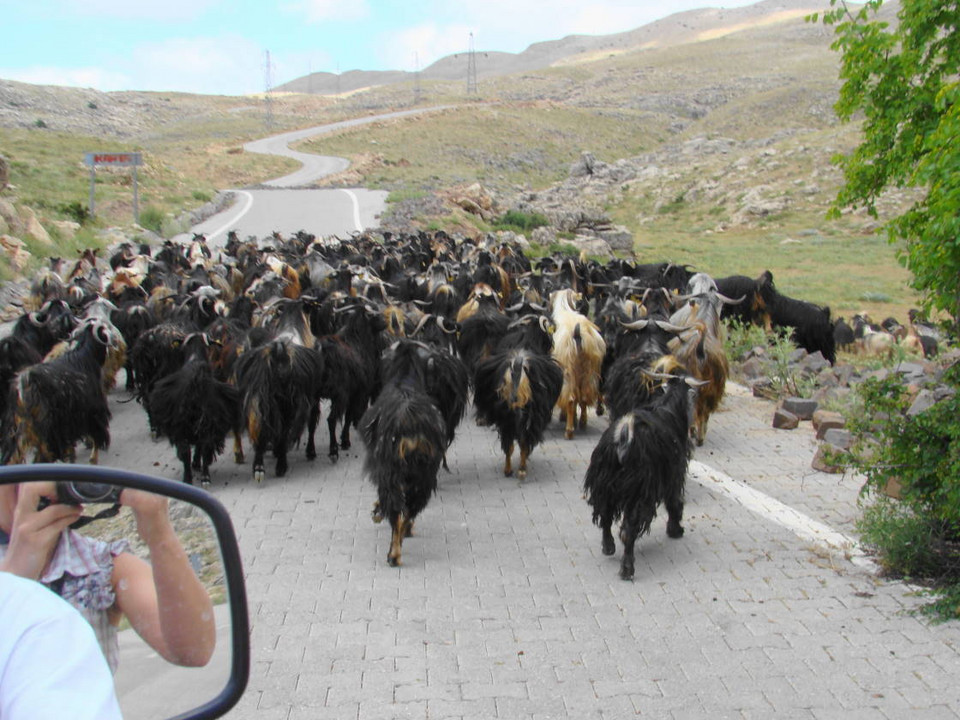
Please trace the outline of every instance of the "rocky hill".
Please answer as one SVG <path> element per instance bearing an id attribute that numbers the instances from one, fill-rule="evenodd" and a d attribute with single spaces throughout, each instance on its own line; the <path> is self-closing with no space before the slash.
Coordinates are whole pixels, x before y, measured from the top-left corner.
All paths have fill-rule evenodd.
<path id="1" fill-rule="evenodd" d="M 520 53 L 498 52 L 480 49 L 475 50 L 477 80 L 518 74 L 558 66 L 577 64 L 640 50 L 662 48 L 713 39 L 744 30 L 782 22 L 823 10 L 823 3 L 816 0 L 764 0 L 755 4 L 739 8 L 707 8 L 679 13 L 626 32 L 599 36 L 573 35 L 557 40 L 537 42 Z M 365 71 L 354 69 L 340 74 L 318 72 L 292 80 L 277 87 L 277 91 L 323 94 L 349 93 L 362 89 L 412 82 L 416 73 L 401 71 Z M 442 58 L 420 71 L 420 81 L 440 81 L 453 82 L 465 80 L 469 55 L 467 51 Z"/>

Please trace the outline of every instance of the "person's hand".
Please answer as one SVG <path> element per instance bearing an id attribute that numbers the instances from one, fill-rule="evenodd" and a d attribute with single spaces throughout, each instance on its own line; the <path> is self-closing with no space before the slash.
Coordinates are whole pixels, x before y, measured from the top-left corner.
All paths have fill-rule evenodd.
<path id="1" fill-rule="evenodd" d="M 29 482 L 19 484 L 17 502 L 14 512 L 8 551 L 0 564 L 0 569 L 34 580 L 39 579 L 51 558 L 61 533 L 80 517 L 83 510 L 82 506 L 57 503 L 55 482 Z M 45 498 L 51 503 L 40 509 L 41 498 Z"/>
<path id="2" fill-rule="evenodd" d="M 149 544 L 152 540 L 170 529 L 170 525 L 168 513 L 168 499 L 164 496 L 137 489 L 124 488 L 120 496 L 120 504 L 132 509 L 136 518 L 138 533 L 143 540 Z"/>

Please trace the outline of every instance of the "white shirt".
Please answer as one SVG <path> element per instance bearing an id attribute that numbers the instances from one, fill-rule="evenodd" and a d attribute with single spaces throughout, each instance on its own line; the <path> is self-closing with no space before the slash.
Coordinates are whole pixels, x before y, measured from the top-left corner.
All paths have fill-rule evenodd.
<path id="1" fill-rule="evenodd" d="M 5 572 L 0 572 L 0 720 L 120 720 L 121 715 L 115 692 L 113 678 L 90 624 L 68 603 L 39 583 Z"/>

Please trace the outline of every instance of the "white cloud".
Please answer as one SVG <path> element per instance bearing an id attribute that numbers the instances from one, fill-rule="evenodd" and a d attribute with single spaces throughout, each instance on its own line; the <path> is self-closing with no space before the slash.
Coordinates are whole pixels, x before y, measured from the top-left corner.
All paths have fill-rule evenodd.
<path id="1" fill-rule="evenodd" d="M 161 91 L 175 90 L 189 93 L 235 95 L 264 91 L 266 83 L 264 51 L 246 38 L 234 37 L 184 38 L 138 45 L 131 58 L 129 72 L 133 77 L 134 89 Z"/>
<path id="2" fill-rule="evenodd" d="M 131 79 L 126 75 L 105 70 L 97 67 L 83 68 L 66 68 L 33 66 L 25 68 L 9 69 L 0 68 L 0 77 L 15 81 L 38 85 L 49 85 L 84 88 L 91 88 L 103 91 L 107 91 L 127 88 L 131 86 Z"/>
<path id="3" fill-rule="evenodd" d="M 185 21 L 197 18 L 210 7 L 216 4 L 221 0 L 63 0 L 65 8 L 78 15 L 130 20 L 179 21 Z"/>
<path id="4" fill-rule="evenodd" d="M 391 69 L 411 71 L 415 71 L 418 59 L 420 69 L 424 69 L 437 60 L 448 55 L 465 52 L 469 49 L 469 36 L 472 29 L 465 25 L 439 25 L 435 23 L 427 23 L 389 34 L 389 40 L 378 43 L 377 58 L 378 64 Z"/>
<path id="5" fill-rule="evenodd" d="M 316 23 L 332 21 L 353 20 L 363 19 L 369 15 L 369 9 L 366 0 L 293 0 L 280 6 L 287 13 L 303 15 L 308 23 Z"/>

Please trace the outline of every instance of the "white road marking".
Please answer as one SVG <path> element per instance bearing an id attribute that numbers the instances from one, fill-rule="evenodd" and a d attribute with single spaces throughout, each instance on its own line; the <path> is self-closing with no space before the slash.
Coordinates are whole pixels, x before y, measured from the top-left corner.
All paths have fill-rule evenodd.
<path id="1" fill-rule="evenodd" d="M 341 188 L 341 190 L 349 196 L 352 202 L 354 223 L 357 232 L 363 232 L 364 228 L 361 222 L 359 207 L 359 199 L 353 191 Z"/>
<path id="2" fill-rule="evenodd" d="M 206 234 L 207 241 L 210 241 L 235 226 L 239 221 L 253 206 L 253 195 L 247 191 L 241 190 L 235 190 L 234 192 L 245 197 L 246 203 L 239 213 L 228 222 L 212 233 Z"/>
<path id="3" fill-rule="evenodd" d="M 833 552 L 845 555 L 855 565 L 874 573 L 878 572 L 878 566 L 861 549 L 857 540 L 834 530 L 828 526 L 807 516 L 775 499 L 740 482 L 720 471 L 697 461 L 692 460 L 689 465 L 689 476 L 705 487 L 724 493 L 752 512 L 769 519 L 794 533 L 801 538 Z"/>

